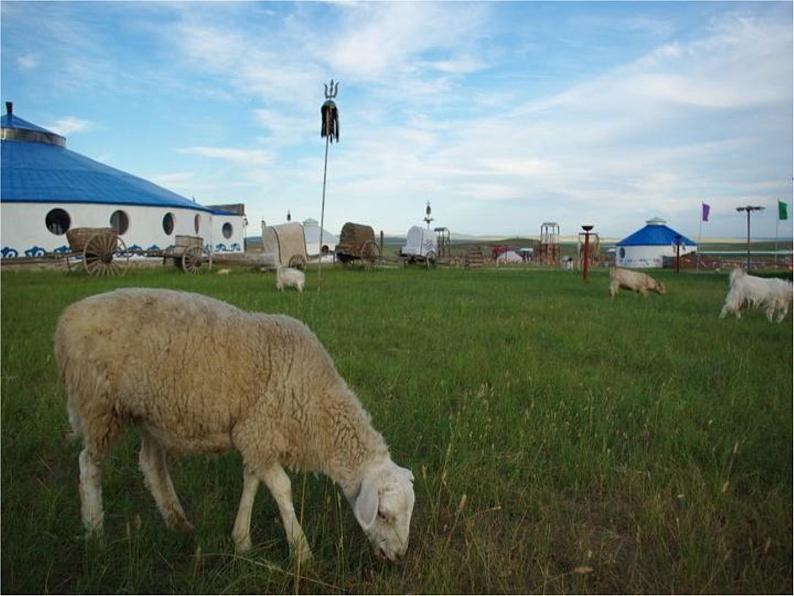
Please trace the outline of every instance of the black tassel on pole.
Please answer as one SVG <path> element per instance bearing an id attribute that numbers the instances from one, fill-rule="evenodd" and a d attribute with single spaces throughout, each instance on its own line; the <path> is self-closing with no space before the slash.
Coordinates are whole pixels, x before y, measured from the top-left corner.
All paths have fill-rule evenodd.
<path id="1" fill-rule="evenodd" d="M 331 142 L 335 141 L 339 143 L 339 114 L 338 109 L 333 99 L 337 96 L 339 82 L 335 83 L 331 79 L 330 86 L 330 91 L 328 85 L 324 85 L 325 89 L 325 95 L 326 99 L 321 108 L 322 123 L 321 132 L 321 137 L 328 137 Z"/>

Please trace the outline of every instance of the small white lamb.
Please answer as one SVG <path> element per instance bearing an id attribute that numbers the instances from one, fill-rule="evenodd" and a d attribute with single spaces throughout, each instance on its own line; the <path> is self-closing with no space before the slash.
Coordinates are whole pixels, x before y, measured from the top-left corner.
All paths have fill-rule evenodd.
<path id="1" fill-rule="evenodd" d="M 620 288 L 624 288 L 640 293 L 643 297 L 647 297 L 648 292 L 652 291 L 662 295 L 666 294 L 666 288 L 664 284 L 657 281 L 647 274 L 615 267 L 610 269 L 610 277 L 609 294 L 613 300 Z"/>
<path id="2" fill-rule="evenodd" d="M 244 462 L 244 487 L 232 534 L 238 553 L 251 549 L 250 524 L 253 503 L 260 481 L 266 484 L 277 503 L 292 554 L 304 561 L 312 554 L 292 505 L 290 480 L 283 467 L 324 473 L 339 484 L 378 556 L 394 561 L 406 552 L 414 500 L 412 472 L 395 464 L 381 435 L 373 428 L 368 414 L 336 370 L 331 359 L 315 335 L 302 323 L 287 316 L 249 313 L 221 301 L 197 294 L 160 289 L 129 288 L 92 296 L 69 306 L 59 319 L 55 333 L 55 355 L 68 395 L 67 412 L 75 435 L 82 438 L 84 447 L 79 457 L 82 519 L 88 533 L 102 533 L 101 465 L 127 425 L 136 427 L 141 435 L 140 468 L 165 522 L 171 527 L 191 528 L 175 491 L 166 464 L 166 452 L 188 453 L 237 449 Z"/>
<path id="3" fill-rule="evenodd" d="M 746 307 L 763 308 L 769 321 L 781 322 L 786 316 L 792 301 L 792 283 L 776 278 L 763 278 L 747 274 L 740 267 L 732 269 L 730 276 L 730 288 L 718 318 L 723 318 L 729 314 L 733 314 L 740 320 L 742 309 Z"/>
<path id="4" fill-rule="evenodd" d="M 294 268 L 280 266 L 277 270 L 276 283 L 277 290 L 282 291 L 286 287 L 295 287 L 302 293 L 305 282 L 305 276 L 303 272 Z"/>

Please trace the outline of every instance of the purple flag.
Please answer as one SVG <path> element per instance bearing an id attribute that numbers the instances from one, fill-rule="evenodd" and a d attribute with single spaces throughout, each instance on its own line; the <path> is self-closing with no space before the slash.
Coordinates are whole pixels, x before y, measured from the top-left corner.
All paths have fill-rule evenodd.
<path id="1" fill-rule="evenodd" d="M 707 203 L 702 203 L 702 221 L 707 222 L 709 217 L 710 207 Z"/>

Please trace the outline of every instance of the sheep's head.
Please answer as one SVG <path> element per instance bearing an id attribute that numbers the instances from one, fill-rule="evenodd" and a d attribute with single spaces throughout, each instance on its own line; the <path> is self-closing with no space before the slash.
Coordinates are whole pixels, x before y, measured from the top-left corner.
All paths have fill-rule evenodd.
<path id="1" fill-rule="evenodd" d="M 412 472 L 389 461 L 385 463 L 372 465 L 364 472 L 359 493 L 352 504 L 355 516 L 368 538 L 378 557 L 394 561 L 403 556 L 407 550 L 411 518 L 415 500 L 412 482 L 414 478 Z"/>
<path id="2" fill-rule="evenodd" d="M 656 285 L 657 292 L 661 295 L 665 295 L 666 293 L 666 288 L 663 282 L 657 282 Z"/>

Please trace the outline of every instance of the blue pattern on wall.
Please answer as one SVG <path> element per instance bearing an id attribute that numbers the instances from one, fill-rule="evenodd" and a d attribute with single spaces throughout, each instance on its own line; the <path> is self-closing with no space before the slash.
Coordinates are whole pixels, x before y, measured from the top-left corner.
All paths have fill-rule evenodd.
<path id="1" fill-rule="evenodd" d="M 44 248 L 35 245 L 25 251 L 25 255 L 29 257 L 37 257 L 44 256 L 45 252 L 46 252 Z"/>
<path id="2" fill-rule="evenodd" d="M 1 255 L 2 253 L 2 258 L 15 258 L 19 255 L 18 254 L 17 250 L 11 247 L 6 246 L 2 248 Z"/>

